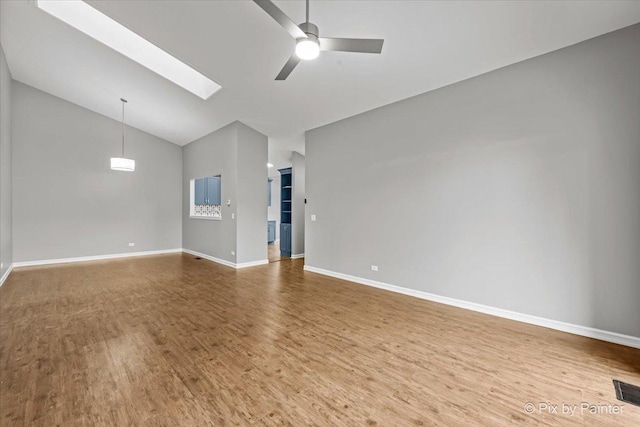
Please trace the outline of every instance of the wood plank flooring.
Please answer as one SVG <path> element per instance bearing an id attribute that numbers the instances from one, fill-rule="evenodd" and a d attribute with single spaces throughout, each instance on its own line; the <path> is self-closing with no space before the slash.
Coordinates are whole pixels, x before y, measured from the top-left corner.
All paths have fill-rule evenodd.
<path id="1" fill-rule="evenodd" d="M 268 250 L 268 258 L 269 262 L 277 262 L 281 260 L 282 258 L 287 259 L 289 258 L 287 257 L 282 257 L 280 252 L 279 243 L 280 242 L 275 242 L 275 243 L 267 246 Z"/>
<path id="2" fill-rule="evenodd" d="M 67 426 L 165 425 L 170 426 L 240 425 L 415 426 L 577 425 L 640 426 L 640 407 L 624 404 L 621 415 L 580 411 L 581 403 L 618 405 L 611 379 L 640 384 L 640 350 L 615 345 L 408 297 L 303 271 L 303 260 L 287 260 L 238 271 L 184 254 L 170 255 L 15 269 L 0 290 L 0 425 Z M 538 411 L 540 403 L 579 405 L 575 415 Z M 534 413 L 526 413 L 524 404 L 534 402 Z"/>

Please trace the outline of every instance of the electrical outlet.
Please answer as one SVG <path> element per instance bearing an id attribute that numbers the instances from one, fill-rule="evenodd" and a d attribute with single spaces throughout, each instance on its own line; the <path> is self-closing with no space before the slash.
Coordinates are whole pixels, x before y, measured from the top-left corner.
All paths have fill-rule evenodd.
<path id="1" fill-rule="evenodd" d="M 135 245 L 135 243 L 131 242 L 129 243 L 128 244 L 129 247 L 134 247 Z"/>
<path id="2" fill-rule="evenodd" d="M 3 269 L 4 267 L 4 263 L 0 263 L 0 269 Z"/>
<path id="3" fill-rule="evenodd" d="M 235 213 L 232 213 L 231 216 L 232 219 L 235 219 Z"/>
<path id="4" fill-rule="evenodd" d="M 312 214 L 311 217 L 311 221 L 316 221 L 316 219 L 317 219 L 315 214 Z"/>
<path id="5" fill-rule="evenodd" d="M 378 269 L 378 266 L 376 265 L 371 265 L 371 269 L 372 271 L 376 271 L 377 273 Z"/>
<path id="6" fill-rule="evenodd" d="M 235 256 L 235 251 L 231 251 L 231 255 L 234 256 Z"/>

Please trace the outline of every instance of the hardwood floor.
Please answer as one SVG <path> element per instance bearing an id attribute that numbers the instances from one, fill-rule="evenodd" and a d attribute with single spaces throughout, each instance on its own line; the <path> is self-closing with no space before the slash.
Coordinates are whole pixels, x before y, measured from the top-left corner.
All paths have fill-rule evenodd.
<path id="1" fill-rule="evenodd" d="M 268 250 L 268 258 L 269 262 L 277 262 L 281 260 L 282 259 L 288 259 L 288 257 L 282 257 L 280 252 L 279 243 L 280 242 L 275 242 L 275 243 L 267 246 Z"/>
<path id="2" fill-rule="evenodd" d="M 640 350 L 615 345 L 400 295 L 302 271 L 302 260 L 287 260 L 238 271 L 184 254 L 180 254 L 16 269 L 0 289 L 0 423 L 7 426 L 140 425 L 284 425 L 379 426 L 576 425 L 640 426 L 640 407 L 625 404 L 621 414 L 594 414 L 580 410 L 581 403 L 618 405 L 611 379 L 640 384 Z M 538 411 L 540 403 L 579 405 L 575 415 Z M 535 404 L 534 414 L 524 411 L 527 401 Z"/>

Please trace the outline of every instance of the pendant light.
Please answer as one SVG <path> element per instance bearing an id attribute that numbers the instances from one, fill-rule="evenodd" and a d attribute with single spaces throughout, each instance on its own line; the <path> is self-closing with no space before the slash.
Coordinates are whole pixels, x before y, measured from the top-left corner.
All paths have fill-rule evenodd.
<path id="1" fill-rule="evenodd" d="M 124 115 L 125 103 L 127 103 L 126 99 L 121 98 L 122 104 L 122 157 L 111 157 L 111 169 L 119 171 L 135 171 L 135 160 L 126 158 L 124 156 L 124 146 L 125 142 L 124 129 Z"/>

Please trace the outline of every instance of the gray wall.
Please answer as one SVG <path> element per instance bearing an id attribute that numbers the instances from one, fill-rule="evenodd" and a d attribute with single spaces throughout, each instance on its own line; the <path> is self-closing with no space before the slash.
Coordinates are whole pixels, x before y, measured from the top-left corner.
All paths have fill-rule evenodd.
<path id="1" fill-rule="evenodd" d="M 237 227 L 237 263 L 267 260 L 267 252 L 267 199 L 266 195 L 268 148 L 268 137 L 237 121 L 238 131 L 238 164 Z"/>
<path id="2" fill-rule="evenodd" d="M 304 201 L 305 195 L 305 157 L 299 153 L 294 151 L 292 154 L 292 241 L 291 245 L 292 251 L 292 256 L 304 254 L 305 248 L 304 238 L 305 226 L 305 205 Z"/>
<path id="3" fill-rule="evenodd" d="M 267 137 L 239 122 L 235 122 L 183 147 L 183 247 L 217 258 L 234 263 L 258 261 L 267 259 L 267 213 L 266 198 L 267 162 Z M 221 175 L 222 193 L 222 221 L 189 218 L 189 192 L 190 180 L 211 175 Z M 231 200 L 231 206 L 226 205 L 226 200 Z M 232 212 L 237 218 L 231 218 Z"/>
<path id="4" fill-rule="evenodd" d="M 278 172 L 278 176 L 273 176 L 271 186 L 272 192 L 271 205 L 268 209 L 268 220 L 276 220 L 276 240 L 279 240 L 280 235 L 281 201 L 280 195 L 281 189 L 280 190 L 281 183 L 279 174 Z"/>
<path id="5" fill-rule="evenodd" d="M 14 262 L 181 248 L 181 147 L 130 127 L 126 128 L 126 154 L 136 160 L 136 171 L 132 173 L 110 171 L 110 157 L 119 155 L 121 135 L 120 123 L 15 81 L 12 90 L 13 150 L 13 200 Z M 135 100 L 129 100 L 128 109 L 135 108 Z M 134 242 L 136 247 L 129 247 L 128 242 Z"/>
<path id="6" fill-rule="evenodd" d="M 182 247 L 236 264 L 236 256 L 230 253 L 236 251 L 236 220 L 231 218 L 231 213 L 235 214 L 237 209 L 237 176 L 238 172 L 237 129 L 237 124 L 233 123 L 183 147 L 182 213 L 183 228 Z M 221 175 L 222 218 L 220 221 L 195 218 L 190 218 L 190 180 L 215 175 Z M 231 200 L 231 206 L 227 206 L 226 200 Z"/>
<path id="7" fill-rule="evenodd" d="M 317 222 L 306 221 L 306 265 L 504 309 L 640 337 L 640 95 L 640 24 L 579 44 L 307 132 L 307 215 L 317 214 Z M 370 270 L 371 263 L 380 266 L 377 273 Z"/>
<path id="8" fill-rule="evenodd" d="M 2 277 L 9 268 L 13 261 L 12 214 L 12 152 L 11 129 L 11 76 L 2 47 L 0 45 L 0 264 L 0 277 Z"/>

